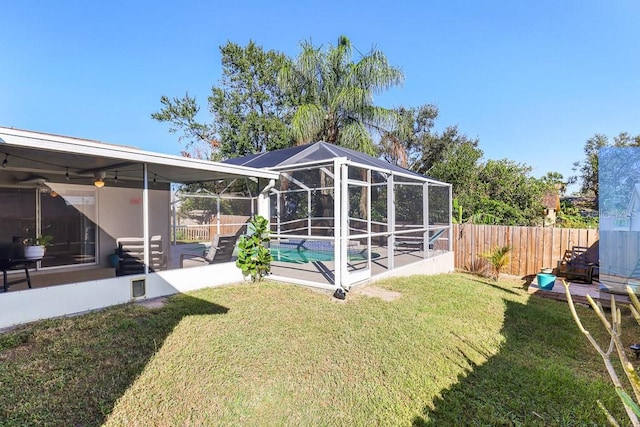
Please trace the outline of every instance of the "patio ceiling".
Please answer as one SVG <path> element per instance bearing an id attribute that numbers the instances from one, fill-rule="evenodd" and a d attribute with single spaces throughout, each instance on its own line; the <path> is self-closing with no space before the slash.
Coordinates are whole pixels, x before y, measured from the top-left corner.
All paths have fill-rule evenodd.
<path id="1" fill-rule="evenodd" d="M 65 182 L 67 173 L 74 179 L 86 179 L 88 185 L 97 173 L 105 173 L 111 177 L 117 172 L 118 179 L 125 180 L 141 181 L 143 164 L 147 164 L 148 177 L 159 182 L 184 183 L 184 184 L 215 181 L 223 179 L 249 177 L 256 178 L 277 179 L 279 173 L 238 165 L 221 163 L 145 151 L 135 148 L 89 140 L 15 129 L 0 126 L 0 162 L 7 161 L 0 169 L 0 173 L 13 173 L 18 181 L 41 177 L 52 182 Z"/>

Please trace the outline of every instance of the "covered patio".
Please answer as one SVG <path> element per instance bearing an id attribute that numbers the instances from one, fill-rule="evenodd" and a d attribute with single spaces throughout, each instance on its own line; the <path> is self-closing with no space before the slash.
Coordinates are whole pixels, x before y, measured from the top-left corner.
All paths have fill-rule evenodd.
<path id="1" fill-rule="evenodd" d="M 249 181 L 256 190 L 254 200 L 268 199 L 267 188 L 279 177 L 277 172 L 144 151 L 134 148 L 82 139 L 0 127 L 0 243 L 18 243 L 28 238 L 51 236 L 52 240 L 44 255 L 30 271 L 33 289 L 28 289 L 26 282 L 10 285 L 8 293 L 0 294 L 0 328 L 29 321 L 95 309 L 139 299 L 150 298 L 219 284 L 239 282 L 244 278 L 232 262 L 216 265 L 216 274 L 210 274 L 207 266 L 182 269 L 180 261 L 182 253 L 202 248 L 171 244 L 171 206 L 176 185 L 183 185 L 226 182 L 236 180 Z M 135 269 L 124 271 L 113 259 L 121 242 L 132 238 L 140 244 Z M 8 271 L 8 282 L 16 282 L 25 277 L 24 270 Z"/>

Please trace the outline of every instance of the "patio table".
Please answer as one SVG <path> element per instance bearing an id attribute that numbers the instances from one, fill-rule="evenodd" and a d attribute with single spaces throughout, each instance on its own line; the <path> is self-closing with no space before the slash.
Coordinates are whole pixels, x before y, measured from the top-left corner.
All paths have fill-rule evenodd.
<path id="1" fill-rule="evenodd" d="M 25 281 L 27 282 L 29 288 L 32 288 L 29 272 L 29 268 L 31 268 L 42 258 L 38 259 L 17 258 L 15 259 L 0 259 L 0 269 L 3 273 L 3 292 L 7 292 L 9 285 L 14 284 L 21 283 Z M 7 270 L 12 270 L 22 268 L 24 269 L 26 278 L 13 281 L 9 283 L 7 279 Z"/>

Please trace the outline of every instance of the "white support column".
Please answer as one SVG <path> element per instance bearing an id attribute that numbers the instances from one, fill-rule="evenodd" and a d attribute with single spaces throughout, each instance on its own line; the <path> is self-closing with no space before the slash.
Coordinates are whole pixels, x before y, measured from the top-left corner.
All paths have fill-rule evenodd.
<path id="1" fill-rule="evenodd" d="M 216 200 L 216 231 L 219 236 L 221 233 L 221 215 L 220 211 L 221 207 L 221 201 L 220 196 L 218 193 Z M 213 236 L 210 236 L 211 241 Z"/>
<path id="2" fill-rule="evenodd" d="M 171 192 L 171 209 L 173 226 L 172 227 L 173 241 L 173 245 L 177 245 L 177 221 L 176 202 L 176 198 L 175 193 L 172 189 Z"/>
<path id="3" fill-rule="evenodd" d="M 312 222 L 311 218 L 312 210 L 311 191 L 307 189 L 307 235 L 310 236 L 312 235 L 311 228 Z"/>
<path id="4" fill-rule="evenodd" d="M 391 233 L 388 238 L 387 242 L 388 260 L 388 270 L 394 269 L 395 235 L 395 207 L 394 184 L 394 175 L 391 173 L 387 179 L 387 230 Z"/>
<path id="5" fill-rule="evenodd" d="M 150 244 L 149 240 L 150 235 L 149 228 L 149 200 L 148 177 L 148 166 L 146 162 L 143 165 L 143 228 L 144 250 L 144 271 L 145 275 L 149 273 L 150 255 Z"/>
<path id="6" fill-rule="evenodd" d="M 277 191 L 276 204 L 276 217 L 277 225 L 276 230 L 277 234 L 281 234 L 281 211 L 282 213 L 281 204 L 281 193 Z"/>
<path id="7" fill-rule="evenodd" d="M 346 289 L 349 287 L 348 280 L 348 255 L 347 251 L 348 245 L 348 237 L 350 233 L 349 226 L 349 202 L 348 179 L 348 170 L 349 166 L 346 164 L 340 164 L 340 178 L 342 190 L 342 200 L 339 217 L 341 225 L 340 252 L 341 258 L 340 268 L 342 271 L 342 283 L 339 284 Z"/>
<path id="8" fill-rule="evenodd" d="M 333 165 L 334 173 L 334 283 L 337 287 L 342 285 L 342 272 L 341 227 L 341 202 L 342 198 L 341 191 L 341 175 L 339 159 L 334 159 Z"/>
<path id="9" fill-rule="evenodd" d="M 263 179 L 259 179 L 259 185 L 266 184 L 263 188 L 258 195 L 257 200 L 257 214 L 262 216 L 270 221 L 271 216 L 270 213 L 270 191 L 275 185 L 275 180 L 271 180 L 267 181 Z"/>
<path id="10" fill-rule="evenodd" d="M 423 185 L 423 227 L 428 229 L 423 234 L 424 239 L 423 242 L 423 257 L 428 259 L 429 251 L 429 190 L 429 185 L 427 181 Z"/>
<path id="11" fill-rule="evenodd" d="M 371 249 L 372 241 L 371 237 L 372 229 L 371 219 L 372 213 L 372 209 L 371 211 L 372 204 L 371 200 L 372 196 L 371 186 L 372 182 L 372 172 L 369 168 L 367 171 L 367 267 L 370 272 L 372 268 L 371 257 Z"/>

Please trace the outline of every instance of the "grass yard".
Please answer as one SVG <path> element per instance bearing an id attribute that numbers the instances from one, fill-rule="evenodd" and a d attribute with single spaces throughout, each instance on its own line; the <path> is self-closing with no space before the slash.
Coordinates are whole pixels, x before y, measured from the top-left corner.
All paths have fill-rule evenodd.
<path id="1" fill-rule="evenodd" d="M 350 425 L 453 426 L 464 425 L 602 425 L 607 423 L 594 401 L 599 398 L 624 425 L 626 417 L 598 357 L 574 325 L 566 303 L 530 297 L 517 282 L 495 282 L 468 275 L 455 274 L 430 277 L 419 276 L 381 282 L 376 285 L 403 294 L 391 302 L 350 292 L 345 303 L 332 299 L 329 295 L 300 287 L 271 283 L 210 289 L 172 297 L 163 308 L 151 309 L 131 304 L 81 316 L 37 323 L 0 335 L 0 426 L 50 425 L 72 426 L 269 425 Z M 604 333 L 590 309 L 579 309 L 585 324 L 601 341 Z M 638 328 L 627 314 L 627 343 L 638 341 Z"/>

